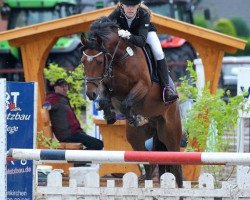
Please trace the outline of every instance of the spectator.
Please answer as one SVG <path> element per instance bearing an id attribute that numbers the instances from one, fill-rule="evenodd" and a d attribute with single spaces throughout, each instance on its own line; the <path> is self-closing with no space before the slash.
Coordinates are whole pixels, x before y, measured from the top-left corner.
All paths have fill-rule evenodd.
<path id="1" fill-rule="evenodd" d="M 53 86 L 54 87 L 54 91 L 47 94 L 45 103 L 43 104 L 43 108 L 49 110 L 50 119 L 51 119 L 52 130 L 55 136 L 60 142 L 64 142 L 81 143 L 85 146 L 87 150 L 99 150 L 103 149 L 103 142 L 96 138 L 90 136 L 85 133 L 81 127 L 72 107 L 71 106 L 67 94 L 69 88 L 69 84 L 63 79 L 58 79 Z"/>

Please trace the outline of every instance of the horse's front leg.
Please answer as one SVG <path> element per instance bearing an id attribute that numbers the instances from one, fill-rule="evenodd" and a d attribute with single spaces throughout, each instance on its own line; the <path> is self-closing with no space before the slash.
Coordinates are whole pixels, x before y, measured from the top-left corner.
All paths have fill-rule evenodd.
<path id="1" fill-rule="evenodd" d="M 100 84 L 99 87 L 99 91 L 98 95 L 96 99 L 96 106 L 97 110 L 103 110 L 104 114 L 104 119 L 106 120 L 107 124 L 114 124 L 116 121 L 116 116 L 115 112 L 112 111 L 113 106 L 112 105 L 110 96 L 107 89 L 106 88 L 103 84 Z"/>
<path id="2" fill-rule="evenodd" d="M 126 100 L 122 101 L 120 110 L 125 116 L 128 121 L 129 125 L 136 127 L 143 125 L 145 123 L 142 116 L 136 114 L 133 108 L 133 106 L 142 101 L 143 97 L 144 98 L 148 91 L 148 89 L 142 82 L 138 82 L 131 90 L 128 95 L 125 99 Z"/>

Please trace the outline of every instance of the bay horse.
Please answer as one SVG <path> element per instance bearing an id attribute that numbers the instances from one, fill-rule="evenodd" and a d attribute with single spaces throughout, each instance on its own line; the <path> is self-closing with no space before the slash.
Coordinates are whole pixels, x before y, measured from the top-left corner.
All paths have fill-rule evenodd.
<path id="1" fill-rule="evenodd" d="M 108 114 L 111 114 L 111 106 L 116 110 L 124 114 L 127 120 L 126 136 L 133 149 L 137 151 L 146 151 L 145 145 L 145 141 L 150 138 L 154 138 L 154 150 L 159 151 L 180 151 L 180 144 L 182 132 L 181 120 L 178 100 L 171 104 L 165 105 L 161 98 L 161 90 L 159 84 L 151 81 L 150 75 L 146 58 L 142 49 L 133 45 L 126 39 L 119 37 L 117 24 L 106 17 L 102 17 L 91 24 L 89 33 L 89 38 L 83 37 L 81 38 L 83 46 L 83 55 L 81 59 L 84 66 L 86 85 L 86 93 L 90 100 L 94 100 L 99 99 L 101 102 L 104 98 L 107 102 L 100 107 Z M 178 187 L 182 187 L 182 171 L 180 165 L 159 165 L 159 174 L 161 175 L 167 171 L 175 175 Z M 145 119 L 147 119 L 145 124 L 137 123 L 137 116 L 141 116 Z M 149 174 L 150 170 L 150 166 L 145 166 L 147 179 L 151 178 Z"/>

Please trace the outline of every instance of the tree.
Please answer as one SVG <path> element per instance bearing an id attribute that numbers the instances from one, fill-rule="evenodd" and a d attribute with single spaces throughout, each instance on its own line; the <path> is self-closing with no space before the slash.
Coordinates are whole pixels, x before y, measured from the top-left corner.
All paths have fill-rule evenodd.
<path id="1" fill-rule="evenodd" d="M 221 33 L 236 37 L 237 35 L 235 28 L 233 24 L 230 20 L 222 18 L 223 19 L 219 19 L 215 24 L 213 28 L 213 30 L 214 30 Z"/>
<path id="2" fill-rule="evenodd" d="M 230 20 L 233 24 L 235 28 L 237 35 L 237 36 L 242 37 L 249 37 L 250 35 L 250 30 L 246 22 L 246 21 L 239 17 L 234 17 L 230 18 Z"/>

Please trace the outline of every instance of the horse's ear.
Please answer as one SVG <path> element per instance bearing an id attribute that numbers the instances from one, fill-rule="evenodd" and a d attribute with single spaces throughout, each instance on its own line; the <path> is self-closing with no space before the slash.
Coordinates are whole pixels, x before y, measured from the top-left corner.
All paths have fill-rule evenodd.
<path id="1" fill-rule="evenodd" d="M 88 41 L 86 37 L 85 38 L 85 33 L 82 33 L 81 36 L 81 42 L 84 47 L 86 45 Z"/>

